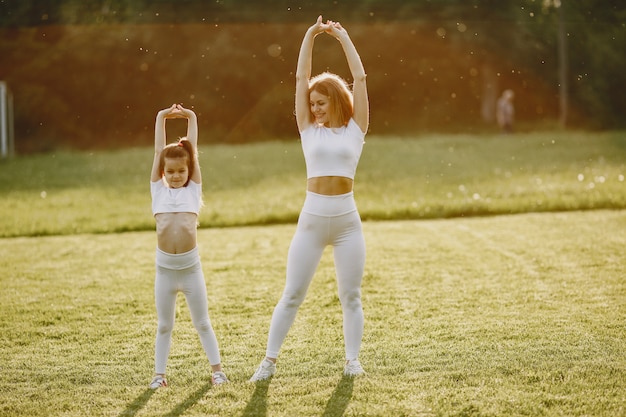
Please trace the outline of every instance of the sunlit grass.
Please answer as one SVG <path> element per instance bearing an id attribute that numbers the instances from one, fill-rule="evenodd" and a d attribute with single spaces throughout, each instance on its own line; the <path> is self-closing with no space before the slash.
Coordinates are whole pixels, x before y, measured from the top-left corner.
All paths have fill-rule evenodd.
<path id="1" fill-rule="evenodd" d="M 551 132 L 502 136 L 434 135 L 411 139 L 368 136 L 355 184 L 355 192 L 360 213 L 365 220 L 441 218 L 531 212 L 626 208 L 626 135 L 622 132 L 600 133 L 568 132 Z M 39 235 L 150 230 L 155 226 L 151 217 L 148 181 L 153 151 L 147 147 L 108 152 L 86 153 L 66 152 L 20 157 L 0 163 L 0 215 L 3 219 L 0 229 L 0 236 Z M 241 146 L 219 145 L 201 148 L 205 206 L 200 217 L 201 227 L 286 223 L 295 221 L 304 197 L 305 169 L 299 142 L 294 140 Z"/>
<path id="2" fill-rule="evenodd" d="M 622 208 L 626 202 L 624 175 L 626 170 L 623 157 L 626 152 L 626 136 L 618 133 L 599 135 L 581 133 L 559 134 L 550 133 L 503 136 L 439 136 L 417 141 L 409 140 L 392 142 L 392 146 L 387 148 L 388 142 L 373 142 L 368 149 L 385 146 L 365 156 L 359 179 L 359 209 L 366 218 L 371 214 L 372 218 L 431 218 L 543 211 L 554 211 L 599 208 Z"/>
<path id="3" fill-rule="evenodd" d="M 199 239 L 212 316 L 231 384 L 218 388 L 210 387 L 207 365 L 181 296 L 169 368 L 170 388 L 153 393 L 145 388 L 152 372 L 155 320 L 153 289 L 155 235 L 147 180 L 153 151 L 149 148 L 92 153 L 60 152 L 0 161 L 0 287 L 0 364 L 0 414 L 8 416 L 151 416 L 155 415 L 236 416 L 337 416 L 341 415 L 456 416 L 613 416 L 626 414 L 623 345 L 625 338 L 626 290 L 624 278 L 626 138 L 620 133 L 542 133 L 505 136 L 430 136 L 419 138 L 368 138 L 354 188 L 367 239 L 368 257 L 363 288 L 366 328 L 361 358 L 370 376 L 352 381 L 341 378 L 342 358 L 341 314 L 330 253 L 326 254 L 281 355 L 278 373 L 270 383 L 253 385 L 246 382 L 263 355 L 271 311 L 283 287 L 286 252 L 304 195 L 304 163 L 298 141 L 236 146 L 221 145 L 201 148 L 205 202 Z M 551 214 L 487 215 L 547 211 Z M 377 222 L 386 219 L 417 219 L 421 220 Z"/>
<path id="4" fill-rule="evenodd" d="M 171 387 L 153 393 L 146 388 L 152 373 L 156 318 L 153 295 L 155 233 L 149 232 L 0 239 L 0 364 L 0 414 L 4 416 L 315 416 L 616 416 L 625 414 L 626 358 L 624 354 L 626 299 L 625 211 L 597 211 L 437 220 L 364 222 L 368 253 L 363 289 L 366 324 L 361 359 L 370 376 L 353 380 L 341 379 L 343 351 L 341 316 L 330 252 L 326 253 L 280 356 L 278 372 L 269 383 L 255 385 L 247 382 L 264 353 L 271 312 L 283 286 L 286 253 L 295 225 L 201 229 L 198 235 L 207 285 L 211 318 L 220 343 L 225 369 L 232 383 L 218 388 L 210 387 L 208 365 L 181 295 L 168 370 Z"/>

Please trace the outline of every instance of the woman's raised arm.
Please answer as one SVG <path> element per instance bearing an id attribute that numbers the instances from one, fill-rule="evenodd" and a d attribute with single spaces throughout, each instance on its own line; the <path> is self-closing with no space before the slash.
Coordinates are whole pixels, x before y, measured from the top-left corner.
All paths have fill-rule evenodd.
<path id="1" fill-rule="evenodd" d="M 360 57 L 351 39 L 346 31 L 339 22 L 328 22 L 328 28 L 327 32 L 335 37 L 341 44 L 345 54 L 353 79 L 353 118 L 363 132 L 367 132 L 369 121 L 369 105 L 366 81 L 366 73 Z"/>
<path id="2" fill-rule="evenodd" d="M 312 58 L 312 53 L 314 42 L 314 38 L 319 34 L 328 30 L 328 25 L 322 22 L 322 16 L 320 15 L 315 24 L 308 29 L 303 39 L 300 50 L 297 64 L 296 75 L 296 81 L 295 108 L 296 120 L 300 133 L 310 125 L 310 110 L 309 95 L 308 91 L 309 87 L 309 79 L 311 78 Z"/>

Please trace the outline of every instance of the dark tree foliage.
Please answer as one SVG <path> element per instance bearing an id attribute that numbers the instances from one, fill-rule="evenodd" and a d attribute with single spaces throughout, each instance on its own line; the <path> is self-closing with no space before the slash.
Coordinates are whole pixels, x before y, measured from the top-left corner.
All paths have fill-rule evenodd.
<path id="1" fill-rule="evenodd" d="M 493 108 L 498 94 L 505 88 L 515 89 L 517 120 L 527 130 L 559 119 L 559 10 L 563 11 L 567 51 L 566 84 L 572 127 L 613 129 L 626 127 L 624 86 L 626 82 L 626 2 L 601 0 L 365 0 L 359 1 L 213 0 L 0 0 L 0 79 L 7 82 L 13 93 L 15 105 L 15 133 L 18 152 L 39 151 L 59 146 L 92 147 L 149 144 L 151 139 L 155 111 L 177 100 L 193 106 L 200 115 L 200 126 L 209 141 L 237 142 L 296 137 L 293 118 L 293 73 L 302 34 L 318 15 L 345 23 L 366 65 L 372 112 L 371 132 L 378 134 L 414 134 L 421 131 L 481 131 L 492 129 Z M 316 44 L 315 72 L 330 69 L 349 79 L 350 75 L 338 45 L 323 37 Z"/>

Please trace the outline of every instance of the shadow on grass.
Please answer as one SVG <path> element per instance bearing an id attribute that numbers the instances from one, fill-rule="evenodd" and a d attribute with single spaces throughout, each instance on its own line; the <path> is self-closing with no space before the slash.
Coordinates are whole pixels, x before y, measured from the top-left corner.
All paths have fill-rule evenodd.
<path id="1" fill-rule="evenodd" d="M 254 391 L 241 417 L 263 417 L 267 416 L 267 397 L 268 389 L 270 384 L 271 378 L 270 379 L 256 382 L 256 386 Z"/>
<path id="2" fill-rule="evenodd" d="M 343 376 L 335 389 L 324 410 L 323 417 L 338 417 L 342 416 L 347 408 L 352 396 L 354 381 L 354 377 Z"/>
<path id="3" fill-rule="evenodd" d="M 193 393 L 186 399 L 164 416 L 167 417 L 176 417 L 180 416 L 185 413 L 188 409 L 198 402 L 202 397 L 204 397 L 209 390 L 212 386 L 212 382 L 208 382 L 202 386 L 197 390 Z"/>
<path id="4" fill-rule="evenodd" d="M 155 391 L 149 388 L 142 393 L 131 403 L 126 407 L 126 409 L 119 414 L 119 417 L 131 417 L 136 415 L 146 404 Z"/>
<path id="5" fill-rule="evenodd" d="M 322 417 L 338 417 L 342 416 L 347 408 L 353 393 L 354 377 L 343 376 L 339 382 L 327 404 Z M 255 390 L 241 417 L 267 417 L 267 401 L 268 391 L 271 379 L 263 381 L 256 382 Z"/>

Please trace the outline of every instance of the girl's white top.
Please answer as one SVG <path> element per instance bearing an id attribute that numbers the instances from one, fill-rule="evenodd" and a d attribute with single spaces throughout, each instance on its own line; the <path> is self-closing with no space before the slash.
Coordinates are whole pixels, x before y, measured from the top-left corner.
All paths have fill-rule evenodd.
<path id="1" fill-rule="evenodd" d="M 351 118 L 347 126 L 336 128 L 329 128 L 322 125 L 313 124 L 301 132 L 301 142 L 306 164 L 307 178 L 326 176 L 340 176 L 354 179 L 357 167 L 362 151 L 365 135 L 355 121 Z"/>
<path id="2" fill-rule="evenodd" d="M 151 182 L 152 208 L 153 215 L 161 213 L 165 213 L 188 212 L 198 214 L 202 203 L 202 190 L 201 185 L 190 180 L 187 186 L 178 188 L 170 188 L 165 185 L 162 179 L 155 182 Z"/>

